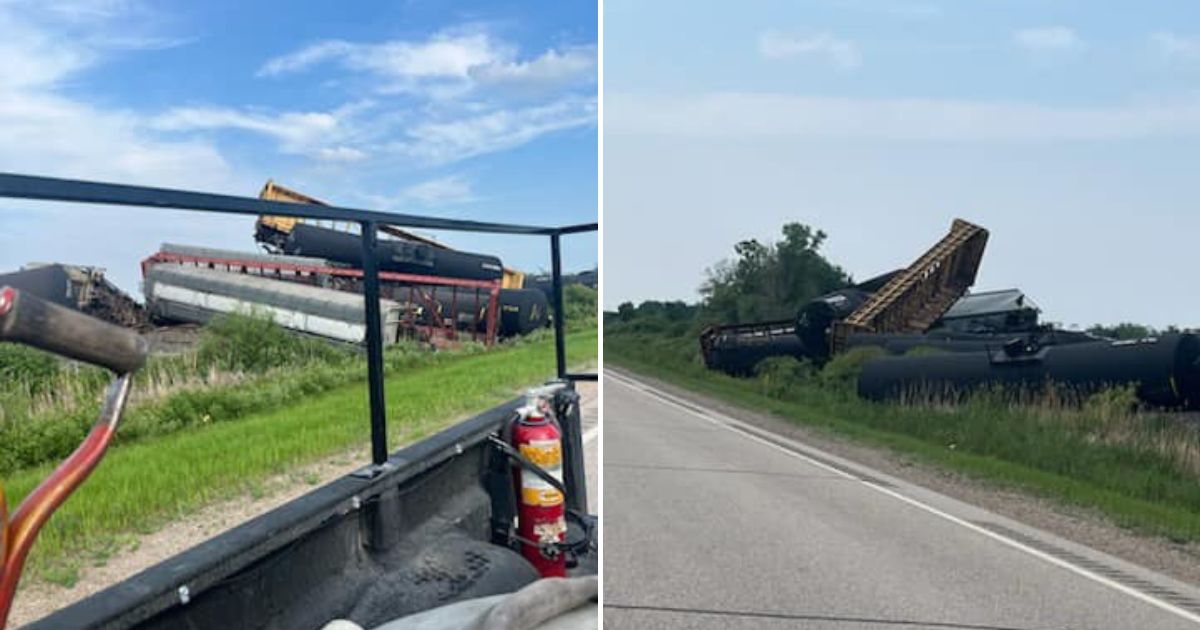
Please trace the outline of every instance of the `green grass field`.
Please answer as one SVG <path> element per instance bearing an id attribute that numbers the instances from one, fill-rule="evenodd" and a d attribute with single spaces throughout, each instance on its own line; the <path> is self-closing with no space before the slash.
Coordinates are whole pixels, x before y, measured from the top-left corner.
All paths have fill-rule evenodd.
<path id="1" fill-rule="evenodd" d="M 370 441 L 366 384 L 360 378 L 355 382 L 308 393 L 299 390 L 291 394 L 293 402 L 216 422 L 193 423 L 165 433 L 114 446 L 92 477 L 55 515 L 41 533 L 31 555 L 26 575 L 70 584 L 82 563 L 105 555 L 133 534 L 146 532 L 212 502 L 255 491 L 264 479 Z M 490 351 L 452 354 L 389 371 L 386 386 L 389 444 L 393 448 L 437 431 L 458 418 L 493 406 L 513 397 L 519 388 L 543 381 L 554 373 L 553 336 L 541 335 Z M 51 470 L 50 464 L 20 470 L 7 476 L 6 487 L 11 508 Z M 568 357 L 572 365 L 593 361 L 597 355 L 597 332 L 593 329 L 568 334 Z"/>
<path id="2" fill-rule="evenodd" d="M 764 411 L 797 423 L 908 454 L 926 462 L 994 483 L 1096 510 L 1121 525 L 1181 542 L 1200 541 L 1200 438 L 1195 427 L 1168 414 L 1134 414 L 1122 406 L 1120 397 L 1090 401 L 1080 408 L 1014 404 L 984 394 L 959 405 L 908 406 L 867 402 L 852 394 L 853 366 L 831 364 L 818 374 L 768 373 L 752 379 L 738 379 L 707 370 L 698 362 L 696 343 L 691 337 L 605 331 L 605 362 L 653 377 L 751 409 Z"/>

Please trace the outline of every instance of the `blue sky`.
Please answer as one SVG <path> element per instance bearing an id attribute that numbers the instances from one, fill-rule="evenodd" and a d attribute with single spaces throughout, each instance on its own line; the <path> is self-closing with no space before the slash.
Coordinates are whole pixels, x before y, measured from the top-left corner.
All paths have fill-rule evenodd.
<path id="1" fill-rule="evenodd" d="M 1200 242 L 1199 179 L 1200 150 L 1200 4 L 1179 2 L 1119 2 L 988 0 L 813 0 L 714 3 L 608 1 L 605 5 L 605 307 L 649 298 L 694 300 L 706 268 L 732 252 L 732 244 L 744 238 L 774 239 L 785 221 L 806 222 L 830 233 L 825 251 L 860 279 L 906 264 L 945 232 L 954 216 L 974 220 L 992 231 L 976 289 L 1020 287 L 1042 306 L 1047 319 L 1077 325 L 1128 320 L 1158 325 L 1200 325 L 1200 292 L 1194 279 L 1196 242 Z"/>
<path id="2" fill-rule="evenodd" d="M 137 0 L 70 0 L 52 3 L 0 0 L 0 171 L 184 188 L 254 196 L 268 178 L 338 205 L 470 219 L 557 225 L 597 220 L 597 18 L 595 2 L 231 2 L 141 2 Z M 27 262 L 49 260 L 107 267 L 110 277 L 129 292 L 139 294 L 138 262 L 165 241 L 254 250 L 252 219 L 188 213 L 75 206 L 0 200 L 0 270 L 14 269 Z M 531 271 L 549 268 L 548 245 L 543 239 L 455 234 L 435 235 L 461 249 L 496 253 L 509 265 Z M 565 239 L 563 261 L 568 270 L 594 267 L 597 255 L 596 237 L 589 235 Z"/>

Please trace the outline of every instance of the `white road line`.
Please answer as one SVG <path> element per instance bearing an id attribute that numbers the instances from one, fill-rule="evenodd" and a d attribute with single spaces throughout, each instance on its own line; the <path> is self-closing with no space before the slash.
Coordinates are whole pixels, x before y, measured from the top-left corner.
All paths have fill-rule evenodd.
<path id="1" fill-rule="evenodd" d="M 582 439 L 585 444 L 589 443 L 593 441 L 598 437 L 599 433 L 599 427 L 597 426 L 588 430 L 583 434 Z"/>
<path id="2" fill-rule="evenodd" d="M 947 521 L 976 532 L 1018 550 L 1075 573 L 1080 576 L 1130 596 L 1200 625 L 1200 615 L 1191 612 L 1034 548 L 1020 542 L 979 526 L 920 501 L 838 469 L 798 452 L 757 436 L 737 427 L 742 422 L 718 412 L 706 410 L 704 415 L 681 403 L 678 397 L 626 376 L 606 372 L 606 376 L 619 383 L 644 395 L 655 398 L 664 403 L 756 442 L 768 446 L 820 468 L 858 482 L 871 489 L 901 501 Z M 809 446 L 805 447 L 814 450 L 819 450 Z"/>

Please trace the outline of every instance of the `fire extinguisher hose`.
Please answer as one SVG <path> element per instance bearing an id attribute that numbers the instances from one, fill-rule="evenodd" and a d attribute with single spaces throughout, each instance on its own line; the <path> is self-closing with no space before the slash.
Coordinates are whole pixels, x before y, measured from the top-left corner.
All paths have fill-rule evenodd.
<path id="1" fill-rule="evenodd" d="M 557 490 L 565 496 L 566 492 L 563 484 L 544 469 L 531 461 L 509 444 L 494 435 L 489 437 L 489 441 L 511 459 L 517 463 L 523 468 L 532 472 Z"/>
<path id="2" fill-rule="evenodd" d="M 527 540 L 513 532 L 509 535 L 515 540 L 522 543 L 539 547 L 551 547 L 561 551 L 568 551 L 580 555 L 595 547 L 595 536 L 593 520 L 573 509 L 565 508 L 565 514 L 568 520 L 573 520 L 584 533 L 581 539 L 573 541 L 568 540 L 560 543 L 542 543 L 537 541 Z M 524 469 L 530 471 L 549 484 L 565 496 L 566 492 L 562 483 L 544 469 L 531 461 L 502 439 L 494 435 L 489 437 L 488 441 L 501 452 Z"/>

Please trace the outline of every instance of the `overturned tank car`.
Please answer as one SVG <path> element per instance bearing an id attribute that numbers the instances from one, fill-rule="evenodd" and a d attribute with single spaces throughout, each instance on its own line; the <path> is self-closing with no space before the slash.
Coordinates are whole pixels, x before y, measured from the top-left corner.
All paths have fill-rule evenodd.
<path id="1" fill-rule="evenodd" d="M 1127 341 L 1097 341 L 1038 346 L 1019 337 L 1007 343 L 989 346 L 979 350 L 877 358 L 866 363 L 858 381 L 858 395 L 873 400 L 898 399 L 960 398 L 982 387 L 1001 386 L 1014 394 L 1026 392 L 1036 394 L 1051 387 L 1068 398 L 1076 400 L 1107 387 L 1131 385 L 1141 403 L 1160 408 L 1200 410 L 1200 338 L 1193 334 L 1168 334 L 1163 336 Z"/>
<path id="2" fill-rule="evenodd" d="M 744 325 L 714 326 L 706 328 L 700 335 L 701 352 L 707 368 L 718 370 L 737 376 L 751 376 L 756 366 L 764 359 L 776 356 L 791 356 L 801 360 L 807 356 L 805 348 L 797 334 L 794 323 L 789 320 Z"/>

